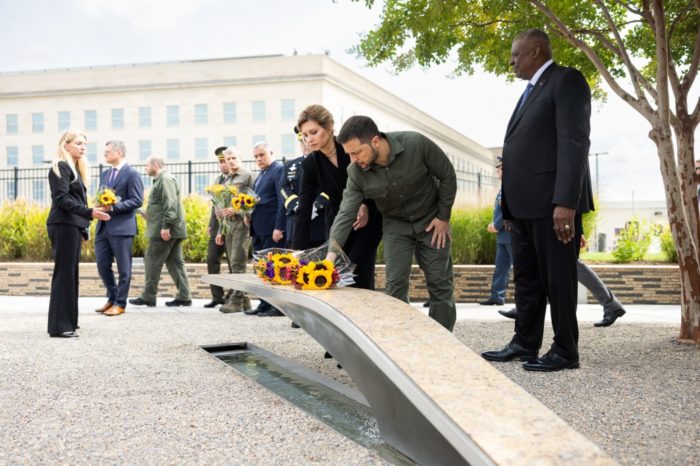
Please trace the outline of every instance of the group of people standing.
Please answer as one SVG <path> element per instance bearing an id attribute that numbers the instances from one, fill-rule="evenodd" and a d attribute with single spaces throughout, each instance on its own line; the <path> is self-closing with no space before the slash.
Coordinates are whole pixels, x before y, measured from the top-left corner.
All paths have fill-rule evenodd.
<path id="1" fill-rule="evenodd" d="M 455 323 L 449 220 L 457 189 L 455 170 L 446 155 L 433 141 L 416 132 L 381 132 L 371 118 L 357 115 L 346 120 L 336 137 L 333 116 L 321 105 L 311 105 L 300 113 L 296 127 L 305 155 L 284 165 L 274 159 L 266 143 L 255 144 L 253 155 L 260 171 L 256 179 L 242 167 L 236 148 L 217 148 L 221 172 L 219 183 L 251 188 L 261 197 L 251 217 L 241 216 L 230 209 L 213 209 L 210 222 L 209 273 L 221 270 L 217 263 L 225 252 L 230 271 L 243 272 L 251 237 L 254 250 L 278 247 L 305 249 L 329 240 L 328 259 L 334 260 L 340 249 L 356 264 L 356 287 L 373 289 L 376 248 L 383 238 L 387 280 L 386 293 L 408 302 L 408 281 L 414 256 L 423 271 L 430 296 L 430 316 L 450 331 Z M 512 44 L 510 63 L 516 76 L 529 82 L 507 125 L 502 156 L 502 188 L 498 205 L 512 244 L 501 253 L 513 256 L 516 311 L 514 336 L 504 348 L 481 354 L 489 361 L 525 360 L 525 370 L 548 371 L 579 367 L 577 303 L 577 262 L 582 232 L 581 215 L 593 208 L 588 158 L 592 93 L 580 71 L 553 63 L 548 34 L 533 28 L 517 35 Z M 49 333 L 53 336 L 74 336 L 77 325 L 77 265 L 81 240 L 92 217 L 98 219 L 96 255 L 109 300 L 100 311 L 109 316 L 123 314 L 129 283 L 130 254 L 124 254 L 133 238 L 134 214 L 144 199 L 138 175 L 106 152 L 105 160 L 118 170 L 102 173 L 101 184 L 114 187 L 122 200 L 110 208 L 87 208 L 85 193 L 84 136 L 69 132 L 61 138 L 58 157 L 49 174 L 53 201 L 48 227 L 56 259 L 49 316 Z M 155 179 L 147 210 L 149 246 L 146 255 L 146 288 L 131 304 L 153 305 L 161 266 L 165 262 L 178 287 L 178 296 L 167 305 L 191 305 L 191 300 L 180 245 L 186 234 L 177 182 L 165 172 L 162 159 L 150 158 L 147 170 Z M 212 287 L 212 300 L 207 307 L 221 306 L 221 311 L 273 316 L 283 314 L 265 302 L 253 310 L 245 294 Z M 554 340 L 549 351 L 540 357 L 547 303 L 551 306 Z M 118 259 L 119 281 L 110 278 L 112 257 Z M 109 154 L 126 151 L 117 142 L 108 143 Z M 225 236 L 220 227 L 224 220 L 230 225 Z M 503 295 L 497 293 L 490 298 L 501 300 Z"/>

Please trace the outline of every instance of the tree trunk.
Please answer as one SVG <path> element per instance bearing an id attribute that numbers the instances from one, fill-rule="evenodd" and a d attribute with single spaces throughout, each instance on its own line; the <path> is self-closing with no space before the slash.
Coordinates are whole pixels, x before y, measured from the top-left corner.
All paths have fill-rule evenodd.
<path id="1" fill-rule="evenodd" d="M 670 129 L 658 125 L 649 135 L 656 144 L 660 161 L 661 172 L 664 184 L 670 228 L 676 244 L 681 286 L 681 325 L 679 339 L 700 344 L 700 262 L 698 258 L 698 239 L 694 233 L 698 231 L 698 207 L 684 205 L 684 200 L 694 200 L 697 204 L 697 193 L 694 195 L 689 191 L 697 187 L 687 182 L 687 176 L 679 176 Z M 678 166 L 682 169 L 687 164 L 686 157 L 693 161 L 693 137 L 691 132 L 690 136 L 678 137 Z"/>

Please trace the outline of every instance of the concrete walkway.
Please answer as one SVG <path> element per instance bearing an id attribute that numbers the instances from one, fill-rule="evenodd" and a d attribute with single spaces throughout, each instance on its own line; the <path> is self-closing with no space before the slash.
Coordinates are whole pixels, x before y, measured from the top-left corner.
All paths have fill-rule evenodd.
<path id="1" fill-rule="evenodd" d="M 157 308 L 129 307 L 124 315 L 110 319 L 91 311 L 103 303 L 103 298 L 81 298 L 80 338 L 67 340 L 49 338 L 46 333 L 48 297 L 0 297 L 0 458 L 0 464 L 385 464 L 383 460 L 200 350 L 201 345 L 248 341 L 350 386 L 353 382 L 330 360 L 323 360 L 323 349 L 302 331 L 291 329 L 287 318 L 260 318 L 203 309 L 204 300 L 196 300 L 190 308 L 166 308 L 162 297 Z M 626 306 L 627 314 L 608 329 L 594 329 L 591 324 L 603 316 L 599 305 L 580 305 L 579 310 L 582 369 L 551 374 L 525 373 L 517 362 L 495 365 L 502 371 L 622 464 L 699 464 L 697 453 L 700 435 L 695 419 L 700 418 L 700 349 L 674 344 L 680 317 L 679 306 Z M 475 352 L 502 346 L 512 333 L 512 323 L 495 312 L 503 307 L 460 304 L 455 335 Z"/>

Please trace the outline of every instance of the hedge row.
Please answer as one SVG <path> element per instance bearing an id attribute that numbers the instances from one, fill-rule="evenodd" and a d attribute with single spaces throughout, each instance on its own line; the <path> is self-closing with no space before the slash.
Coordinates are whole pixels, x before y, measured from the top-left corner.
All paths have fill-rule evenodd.
<path id="1" fill-rule="evenodd" d="M 13 202 L 5 202 L 0 208 L 0 261 L 51 261 L 51 247 L 45 226 L 49 209 L 18 200 Z M 453 239 L 453 261 L 457 264 L 493 264 L 495 249 L 495 235 L 488 233 L 485 228 L 491 220 L 491 206 L 480 208 L 463 208 L 454 210 L 451 223 Z M 183 244 L 186 262 L 205 262 L 208 237 L 207 230 L 210 208 L 208 199 L 197 194 L 193 194 L 183 199 L 187 224 L 188 238 Z M 134 256 L 139 257 L 143 255 L 147 242 L 143 235 L 145 229 L 144 220 L 137 215 L 138 228 L 139 232 L 134 241 Z M 91 223 L 91 240 L 84 243 L 82 254 L 82 261 L 94 261 L 94 230 L 96 221 Z M 379 262 L 384 261 L 380 247 Z"/>

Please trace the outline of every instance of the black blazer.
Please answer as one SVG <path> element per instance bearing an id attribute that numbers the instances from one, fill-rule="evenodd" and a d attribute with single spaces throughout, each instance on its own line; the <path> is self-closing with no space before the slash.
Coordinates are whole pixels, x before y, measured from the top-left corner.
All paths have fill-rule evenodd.
<path id="1" fill-rule="evenodd" d="M 522 108 L 518 111 L 517 106 L 508 124 L 503 149 L 502 207 L 505 218 L 527 219 L 551 217 L 554 207 L 560 205 L 576 209 L 577 213 L 587 212 L 594 209 L 588 161 L 591 103 L 590 89 L 583 75 L 577 70 L 552 63 L 542 74 Z"/>
<path id="2" fill-rule="evenodd" d="M 86 229 L 88 227 L 92 217 L 92 209 L 87 206 L 87 201 L 86 188 L 80 177 L 76 178 L 66 161 L 60 161 L 57 166 L 62 176 L 58 177 L 51 168 L 48 176 L 51 193 L 52 203 L 47 221 L 47 225 L 54 224 L 64 224 L 73 225 L 82 229 Z"/>

